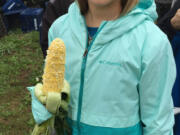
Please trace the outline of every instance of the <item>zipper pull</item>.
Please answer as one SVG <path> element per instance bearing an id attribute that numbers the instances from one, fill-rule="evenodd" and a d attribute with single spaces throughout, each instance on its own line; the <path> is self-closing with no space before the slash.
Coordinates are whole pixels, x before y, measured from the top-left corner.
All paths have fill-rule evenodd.
<path id="1" fill-rule="evenodd" d="M 86 57 L 88 52 L 88 49 L 86 49 L 83 55 L 83 57 Z"/>

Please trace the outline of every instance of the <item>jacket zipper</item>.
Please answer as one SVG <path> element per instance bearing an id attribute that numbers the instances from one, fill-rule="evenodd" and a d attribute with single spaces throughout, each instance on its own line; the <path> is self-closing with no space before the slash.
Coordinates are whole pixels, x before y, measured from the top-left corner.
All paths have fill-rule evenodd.
<path id="1" fill-rule="evenodd" d="M 88 53 L 90 50 L 94 41 L 96 38 L 98 34 L 102 29 L 105 25 L 107 23 L 104 23 L 97 32 L 94 37 L 90 44 L 89 45 L 88 36 L 88 31 L 87 34 L 87 39 L 86 48 L 83 55 L 81 70 L 81 75 L 80 88 L 79 93 L 78 108 L 77 117 L 77 121 L 78 135 L 80 135 L 81 131 L 80 133 L 80 125 L 81 113 L 82 103 L 83 93 L 84 81 L 84 77 L 86 66 L 87 59 L 88 55 Z"/>

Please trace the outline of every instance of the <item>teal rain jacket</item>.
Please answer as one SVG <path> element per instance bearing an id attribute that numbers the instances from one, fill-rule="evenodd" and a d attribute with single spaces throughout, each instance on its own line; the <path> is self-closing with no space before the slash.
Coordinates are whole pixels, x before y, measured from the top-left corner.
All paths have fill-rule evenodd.
<path id="1" fill-rule="evenodd" d="M 56 38 L 60 38 L 65 42 L 66 48 L 66 64 L 65 79 L 70 83 L 71 89 L 71 100 L 69 110 L 69 123 L 72 128 L 73 135 L 173 135 L 173 126 L 174 122 L 173 109 L 173 105 L 171 95 L 171 91 L 175 80 L 176 72 L 171 46 L 165 34 L 161 32 L 159 28 L 153 22 L 156 18 L 155 5 L 153 0 L 140 0 L 137 6 L 128 14 L 113 21 L 104 21 L 100 26 L 97 33 L 91 43 L 88 46 L 87 28 L 83 17 L 80 13 L 77 3 L 74 3 L 70 6 L 68 14 L 65 15 L 59 18 L 54 22 L 49 31 L 49 43 Z"/>

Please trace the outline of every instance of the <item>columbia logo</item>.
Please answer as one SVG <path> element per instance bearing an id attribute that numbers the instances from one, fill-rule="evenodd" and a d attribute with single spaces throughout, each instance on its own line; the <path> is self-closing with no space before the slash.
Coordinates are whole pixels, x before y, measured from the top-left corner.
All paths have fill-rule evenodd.
<path id="1" fill-rule="evenodd" d="M 101 64 L 105 64 L 115 66 L 121 66 L 121 64 L 120 63 L 108 61 L 104 60 L 100 60 L 99 63 Z"/>

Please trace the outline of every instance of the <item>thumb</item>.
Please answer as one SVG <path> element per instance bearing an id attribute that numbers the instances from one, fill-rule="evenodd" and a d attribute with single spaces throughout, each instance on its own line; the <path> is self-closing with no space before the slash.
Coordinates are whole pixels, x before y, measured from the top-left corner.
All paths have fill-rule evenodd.
<path id="1" fill-rule="evenodd" d="M 37 83 L 39 84 L 36 84 L 35 89 L 35 95 L 38 100 L 43 104 L 47 103 L 46 102 L 46 96 L 43 94 L 42 89 L 43 85 L 41 83 Z"/>

